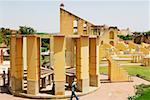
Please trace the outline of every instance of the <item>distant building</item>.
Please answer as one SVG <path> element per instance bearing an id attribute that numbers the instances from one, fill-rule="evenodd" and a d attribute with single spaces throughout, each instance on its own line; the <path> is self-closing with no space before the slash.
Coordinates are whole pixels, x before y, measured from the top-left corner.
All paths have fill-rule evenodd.
<path id="1" fill-rule="evenodd" d="M 126 36 L 127 35 L 133 35 L 133 34 L 128 27 L 127 29 L 123 29 L 119 31 L 119 33 Z"/>

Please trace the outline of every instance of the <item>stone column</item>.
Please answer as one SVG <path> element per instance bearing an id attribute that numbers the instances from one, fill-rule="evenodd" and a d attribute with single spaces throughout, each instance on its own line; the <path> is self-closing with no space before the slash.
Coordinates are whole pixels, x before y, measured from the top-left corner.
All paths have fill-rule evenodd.
<path id="1" fill-rule="evenodd" d="M 83 28 L 84 30 L 83 24 L 84 26 L 84 21 L 81 19 L 79 19 L 77 25 L 78 26 L 77 29 L 79 35 L 83 34 Z"/>
<path id="2" fill-rule="evenodd" d="M 23 37 L 23 66 L 24 70 L 27 70 L 27 44 L 26 37 Z"/>
<path id="3" fill-rule="evenodd" d="M 111 80 L 111 65 L 112 67 L 110 60 L 107 60 L 108 64 L 108 80 Z"/>
<path id="4" fill-rule="evenodd" d="M 53 37 L 50 37 L 49 40 L 49 45 L 50 43 L 49 47 L 50 45 L 49 49 L 50 47 L 49 52 L 50 50 L 49 55 L 50 59 L 49 57 L 50 63 L 50 67 L 53 67 L 54 61 L 54 56 L 53 58 L 54 54 L 54 42 L 53 44 L 54 40 L 53 42 Z"/>
<path id="5" fill-rule="evenodd" d="M 76 68 L 77 84 L 77 89 L 83 92 L 84 93 L 88 92 L 89 90 L 89 37 L 87 36 L 82 36 L 79 38 L 75 40 L 77 41 L 76 48 Z"/>
<path id="6" fill-rule="evenodd" d="M 0 64 L 3 64 L 3 49 L 0 49 Z"/>
<path id="7" fill-rule="evenodd" d="M 51 75 L 48 75 L 48 85 L 52 84 L 51 83 Z"/>
<path id="8" fill-rule="evenodd" d="M 23 38 L 23 74 L 22 85 L 23 91 L 24 89 L 24 76 L 25 76 L 27 75 L 23 75 L 26 73 L 27 69 L 27 40 L 25 36 Z"/>
<path id="9" fill-rule="evenodd" d="M 54 38 L 54 75 L 55 91 L 55 95 L 64 95 L 65 93 L 65 84 L 66 80 L 65 69 L 65 37 L 63 36 L 56 36 L 52 37 Z"/>
<path id="10" fill-rule="evenodd" d="M 90 38 L 89 41 L 89 73 L 90 79 L 89 77 L 90 81 L 90 86 L 94 86 L 98 87 L 100 83 L 99 78 L 99 42 L 97 38 Z"/>
<path id="11" fill-rule="evenodd" d="M 35 95 L 39 93 L 39 89 L 40 73 L 40 38 L 37 37 L 33 35 L 31 36 L 27 36 L 27 67 L 28 65 L 27 70 L 27 93 L 30 94 Z"/>
<path id="12" fill-rule="evenodd" d="M 16 92 L 22 91 L 22 87 L 23 71 L 23 54 L 22 56 L 23 52 L 22 54 L 23 42 L 22 37 L 17 37 L 16 39 L 16 36 L 11 36 L 10 52 L 10 70 L 11 74 L 10 83 L 11 86 L 10 86 L 13 91 Z"/>

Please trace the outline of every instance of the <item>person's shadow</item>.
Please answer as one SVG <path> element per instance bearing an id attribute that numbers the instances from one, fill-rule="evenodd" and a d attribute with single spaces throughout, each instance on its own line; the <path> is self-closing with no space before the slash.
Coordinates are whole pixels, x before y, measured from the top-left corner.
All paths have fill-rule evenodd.
<path id="1" fill-rule="evenodd" d="M 0 93 L 5 93 L 9 94 L 8 87 L 6 86 L 0 86 Z"/>

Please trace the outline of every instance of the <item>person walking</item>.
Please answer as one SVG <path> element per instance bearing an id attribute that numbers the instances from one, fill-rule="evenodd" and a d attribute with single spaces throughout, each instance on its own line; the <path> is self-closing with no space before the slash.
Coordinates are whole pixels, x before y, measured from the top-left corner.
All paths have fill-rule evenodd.
<path id="1" fill-rule="evenodd" d="M 73 83 L 72 81 L 71 90 L 72 92 L 70 100 L 74 99 L 72 98 L 74 97 L 77 99 L 75 100 L 79 100 L 76 94 L 75 95 L 76 87 L 76 79 L 74 79 Z"/>

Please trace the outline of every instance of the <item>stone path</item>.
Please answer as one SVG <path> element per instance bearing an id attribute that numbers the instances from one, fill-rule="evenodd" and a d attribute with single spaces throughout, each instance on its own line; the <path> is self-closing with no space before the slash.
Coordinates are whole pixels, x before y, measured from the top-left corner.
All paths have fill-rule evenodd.
<path id="1" fill-rule="evenodd" d="M 97 91 L 87 95 L 80 97 L 79 96 L 80 100 L 127 100 L 127 97 L 133 95 L 134 95 L 135 90 L 134 90 L 133 86 L 136 85 L 142 84 L 142 83 L 146 84 L 150 84 L 150 82 L 144 80 L 136 77 L 132 77 L 132 78 L 134 82 L 129 82 L 113 83 L 101 83 L 101 85 L 100 89 L 97 90 Z M 0 100 L 31 100 L 31 99 L 16 97 L 13 96 L 9 94 L 4 93 L 0 93 Z M 2 85 L 2 81 L 0 81 L 0 85 Z"/>
<path id="2" fill-rule="evenodd" d="M 119 65 L 124 66 L 130 66 L 128 65 L 133 66 L 140 66 L 142 64 L 140 63 L 124 63 L 123 65 L 123 63 Z M 108 66 L 108 63 L 103 63 L 105 64 L 100 64 L 100 66 Z"/>
<path id="3" fill-rule="evenodd" d="M 135 91 L 133 87 L 134 85 L 138 85 L 143 83 L 146 84 L 150 84 L 150 82 L 149 82 L 137 77 L 133 77 L 132 76 L 133 82 L 128 82 L 112 83 L 103 83 L 101 84 L 101 88 L 99 89 L 95 92 L 88 95 L 87 95 L 80 97 L 80 100 L 127 100 L 127 97 L 130 96 L 134 95 Z"/>

